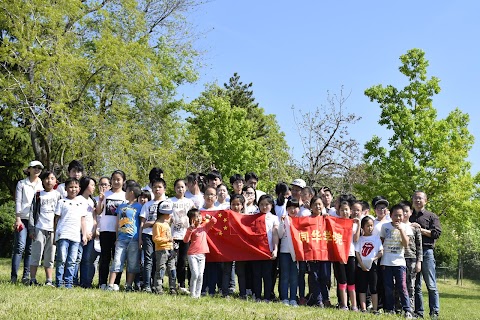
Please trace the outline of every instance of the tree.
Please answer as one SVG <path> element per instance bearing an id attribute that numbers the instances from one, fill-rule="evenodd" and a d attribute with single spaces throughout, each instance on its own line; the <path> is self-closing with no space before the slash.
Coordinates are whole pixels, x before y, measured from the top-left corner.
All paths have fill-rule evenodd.
<path id="1" fill-rule="evenodd" d="M 302 158 L 303 160 L 304 176 L 307 184 L 312 186 L 316 185 L 321 186 L 327 185 L 331 188 L 340 191 L 350 192 L 349 186 L 354 184 L 352 179 L 355 176 L 349 175 L 349 171 L 353 169 L 356 164 L 359 156 L 358 143 L 355 139 L 349 137 L 348 127 L 362 118 L 352 114 L 346 113 L 345 103 L 348 98 L 343 95 L 343 87 L 339 95 L 332 95 L 328 94 L 327 99 L 328 105 L 319 107 L 313 112 L 308 112 L 304 113 L 299 109 L 297 117 L 296 112 L 298 110 L 293 109 L 294 120 L 299 134 L 303 152 Z"/>
<path id="2" fill-rule="evenodd" d="M 22 1 L 7 1 L 2 5 L 0 19 L 0 110 L 2 119 L 28 131 L 33 154 L 49 168 L 57 169 L 61 172 L 70 159 L 82 159 L 90 173 L 99 174 L 120 167 L 136 179 L 157 154 L 171 150 L 173 142 L 167 132 L 179 118 L 175 113 L 181 107 L 174 100 L 176 86 L 197 79 L 194 69 L 197 52 L 192 48 L 190 38 L 183 27 L 186 21 L 182 15 L 197 3 L 193 0 L 91 1 L 49 1 L 41 0 L 36 2 Z"/>
<path id="3" fill-rule="evenodd" d="M 265 115 L 262 108 L 256 107 L 257 116 L 263 120 L 265 132 L 264 136 L 257 136 L 258 122 L 249 116 L 248 108 L 232 105 L 229 91 L 214 84 L 208 86 L 201 95 L 186 107 L 191 116 L 187 119 L 190 145 L 191 156 L 189 160 L 196 164 L 197 171 L 206 170 L 213 164 L 222 174 L 226 178 L 235 173 L 244 173 L 248 171 L 255 171 L 260 177 L 260 187 L 270 191 L 279 180 L 288 178 L 287 172 L 289 157 L 284 135 L 280 130 L 273 115 Z"/>
<path id="4" fill-rule="evenodd" d="M 366 90 L 365 95 L 380 105 L 381 111 L 379 124 L 394 132 L 388 140 L 388 148 L 383 145 L 381 139 L 375 136 L 365 144 L 366 151 L 364 157 L 368 179 L 366 184 L 357 188 L 364 198 L 370 199 L 376 195 L 385 195 L 392 204 L 404 200 L 410 200 L 414 190 L 422 190 L 428 195 L 428 208 L 439 215 L 442 222 L 449 231 L 443 234 L 449 242 L 460 243 L 453 235 L 464 235 L 473 227 L 473 219 L 479 216 L 472 204 L 476 191 L 475 181 L 469 172 L 471 165 L 466 159 L 474 141 L 474 137 L 468 131 L 469 116 L 456 109 L 449 113 L 445 119 L 437 119 L 437 112 L 433 105 L 433 96 L 440 92 L 439 79 L 435 77 L 427 78 L 428 61 L 421 49 L 412 49 L 400 57 L 401 62 L 400 71 L 410 81 L 402 90 L 390 85 L 384 87 L 378 84 Z"/>

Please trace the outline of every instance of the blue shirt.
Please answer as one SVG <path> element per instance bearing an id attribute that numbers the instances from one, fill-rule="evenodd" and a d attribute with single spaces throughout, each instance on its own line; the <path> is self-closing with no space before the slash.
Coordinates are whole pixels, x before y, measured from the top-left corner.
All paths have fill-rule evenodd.
<path id="1" fill-rule="evenodd" d="M 128 203 L 121 204 L 117 207 L 116 212 L 118 219 L 118 235 L 117 240 L 138 240 L 138 231 L 140 227 L 140 220 L 139 216 L 142 208 L 142 205 L 137 202 L 131 204 L 126 204 Z"/>

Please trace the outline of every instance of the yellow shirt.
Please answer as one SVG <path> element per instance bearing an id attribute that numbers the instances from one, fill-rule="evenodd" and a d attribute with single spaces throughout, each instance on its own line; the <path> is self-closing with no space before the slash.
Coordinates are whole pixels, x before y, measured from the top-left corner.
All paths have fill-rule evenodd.
<path id="1" fill-rule="evenodd" d="M 152 239 L 155 244 L 155 251 L 164 250 L 173 250 L 173 242 L 171 234 L 171 228 L 169 223 L 165 222 L 160 222 L 156 221 L 152 228 Z"/>

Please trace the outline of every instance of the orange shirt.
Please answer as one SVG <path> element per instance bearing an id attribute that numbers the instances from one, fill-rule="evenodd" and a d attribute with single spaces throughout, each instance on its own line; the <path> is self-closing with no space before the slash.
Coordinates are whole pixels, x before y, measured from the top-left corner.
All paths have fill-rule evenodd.
<path id="1" fill-rule="evenodd" d="M 160 222 L 156 221 L 152 228 L 152 239 L 155 244 L 155 251 L 164 250 L 173 250 L 173 242 L 171 234 L 171 228 L 169 223 L 165 222 Z"/>

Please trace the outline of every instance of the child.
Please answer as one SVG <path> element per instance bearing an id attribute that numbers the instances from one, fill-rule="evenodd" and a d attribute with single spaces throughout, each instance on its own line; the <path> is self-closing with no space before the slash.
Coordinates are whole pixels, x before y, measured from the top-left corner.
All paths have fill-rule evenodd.
<path id="1" fill-rule="evenodd" d="M 105 289 L 107 285 L 108 276 L 110 267 L 110 263 L 115 254 L 115 250 L 116 232 L 118 223 L 118 219 L 116 211 L 119 205 L 125 203 L 125 192 L 123 191 L 123 187 L 126 180 L 125 172 L 117 170 L 112 173 L 111 180 L 112 189 L 100 195 L 98 204 L 96 210 L 97 215 L 101 214 L 100 219 L 100 242 L 101 248 L 99 272 L 99 280 L 100 288 Z M 119 290 L 120 277 L 117 276 L 115 290 Z"/>
<path id="2" fill-rule="evenodd" d="M 394 205 L 391 210 L 391 222 L 383 224 L 381 229 L 380 236 L 384 249 L 384 253 L 381 262 L 385 291 L 384 310 L 389 313 L 394 313 L 394 281 L 401 301 L 402 307 L 405 312 L 405 317 L 411 318 L 410 302 L 406 286 L 406 263 L 404 257 L 404 252 L 409 243 L 409 239 L 405 230 L 407 226 L 402 223 L 404 214 L 402 205 Z"/>
<path id="3" fill-rule="evenodd" d="M 358 311 L 356 302 L 355 281 L 355 245 L 360 235 L 360 230 L 358 218 L 354 218 L 353 229 L 353 233 L 348 260 L 346 264 L 343 264 L 339 262 L 334 262 L 334 267 L 336 271 L 340 304 L 340 310 L 348 310 L 347 299 L 347 291 L 350 302 L 352 311 Z M 347 201 L 341 201 L 338 212 L 340 218 L 349 219 L 351 214 L 350 203 Z"/>
<path id="4" fill-rule="evenodd" d="M 166 184 L 163 179 L 154 179 L 151 183 L 154 196 L 153 200 L 147 202 L 142 208 L 140 215 L 141 221 L 140 225 L 141 235 L 139 239 L 139 246 L 142 248 L 144 257 L 144 265 L 143 272 L 144 290 L 147 292 L 152 292 L 151 286 L 152 278 L 152 274 L 155 274 L 154 270 L 156 265 L 155 256 L 155 246 L 152 239 L 152 235 L 153 233 L 152 228 L 157 218 L 157 208 L 160 203 L 166 199 L 165 192 Z"/>
<path id="5" fill-rule="evenodd" d="M 290 190 L 288 186 L 285 182 L 279 182 L 275 187 L 275 193 L 277 196 L 277 200 L 276 198 L 274 210 L 278 218 L 281 219 L 282 217 L 287 215 L 286 204 L 288 199 L 290 195 Z"/>
<path id="6" fill-rule="evenodd" d="M 262 280 L 264 287 L 264 300 L 269 303 L 273 286 L 272 283 L 272 278 L 273 266 L 276 265 L 276 261 L 279 241 L 278 234 L 279 220 L 277 216 L 271 213 L 274 206 L 274 201 L 271 195 L 262 195 L 259 200 L 259 212 L 265 216 L 265 222 L 268 241 L 271 253 L 271 260 L 260 260 L 252 262 L 253 274 L 253 280 L 254 292 L 257 302 L 261 301 L 262 285 Z"/>
<path id="7" fill-rule="evenodd" d="M 142 190 L 140 195 L 139 196 L 137 200 L 137 202 L 143 206 L 145 204 L 152 199 L 152 193 L 148 190 Z"/>
<path id="8" fill-rule="evenodd" d="M 355 245 L 355 251 L 358 264 L 356 270 L 356 288 L 359 293 L 359 300 L 361 312 L 367 312 L 366 299 L 367 289 L 370 288 L 370 290 L 374 314 L 378 314 L 378 297 L 376 289 L 377 285 L 377 262 L 382 255 L 383 251 L 382 243 L 379 236 L 372 234 L 373 230 L 373 219 L 366 215 L 361 221 L 361 227 L 363 234 L 359 239 Z"/>
<path id="9" fill-rule="evenodd" d="M 171 201 L 166 200 L 161 202 L 157 207 L 157 219 L 152 229 L 152 239 L 155 245 L 155 249 L 156 269 L 154 281 L 155 285 L 156 294 L 163 294 L 163 279 L 165 275 L 165 270 L 167 269 L 169 281 L 170 294 L 176 294 L 176 278 L 175 255 L 173 248 L 173 240 L 171 232 L 170 220 L 173 210 L 173 205 Z"/>
<path id="10" fill-rule="evenodd" d="M 191 272 L 190 287 L 190 293 L 193 298 L 200 298 L 200 295 L 202 287 L 203 275 L 205 264 L 205 254 L 209 252 L 207 241 L 207 233 L 209 229 L 211 229 L 218 219 L 209 215 L 205 215 L 205 219 L 209 221 L 205 224 L 202 224 L 202 217 L 198 209 L 193 208 L 188 211 L 187 215 L 190 222 L 190 226 L 187 230 L 184 239 L 185 244 L 191 242 L 188 251 L 188 260 Z"/>
<path id="11" fill-rule="evenodd" d="M 194 203 L 196 208 L 201 208 L 203 205 L 204 199 L 202 191 L 201 191 L 203 187 L 203 183 L 199 174 L 197 173 L 190 173 L 186 178 L 186 186 L 188 190 L 186 191 L 185 196 L 187 198 L 191 199 Z"/>
<path id="12" fill-rule="evenodd" d="M 300 210 L 298 200 L 292 199 L 287 201 L 286 205 L 287 215 L 282 217 L 278 231 L 278 236 L 281 240 L 280 245 L 280 252 L 279 256 L 280 266 L 280 299 L 284 305 L 298 306 L 296 299 L 298 284 L 298 271 L 295 253 L 290 232 L 290 218 L 298 216 L 299 210 Z"/>
<path id="13" fill-rule="evenodd" d="M 80 181 L 81 177 L 83 176 L 84 168 L 83 164 L 80 161 L 76 160 L 72 160 L 69 164 L 67 169 L 69 177 L 72 178 L 76 179 Z M 67 196 L 65 188 L 65 183 L 61 183 L 63 184 L 58 185 L 56 190 L 60 193 L 63 199 Z"/>
<path id="14" fill-rule="evenodd" d="M 246 201 L 245 207 L 244 212 L 245 210 L 245 214 L 255 214 L 259 212 L 259 209 L 256 202 L 256 192 L 254 188 L 249 186 L 245 186 L 243 189 L 243 195 Z"/>
<path id="15" fill-rule="evenodd" d="M 171 229 L 173 240 L 174 238 L 174 250 L 176 251 L 177 263 L 176 269 L 177 271 L 177 276 L 180 292 L 188 294 L 190 292 L 185 288 L 186 274 L 186 264 L 188 248 L 188 244 L 183 241 L 184 237 L 189 226 L 189 220 L 186 213 L 195 206 L 192 200 L 185 197 L 186 187 L 185 181 L 182 179 L 177 179 L 174 183 L 175 196 L 171 200 L 173 204 L 173 209 Z"/>
<path id="16" fill-rule="evenodd" d="M 68 178 L 65 183 L 67 197 L 58 202 L 55 212 L 54 227 L 57 251 L 56 264 L 56 283 L 57 287 L 73 288 L 73 277 L 75 269 L 75 262 L 81 240 L 84 246 L 87 242 L 87 233 L 85 221 L 86 212 L 82 208 L 82 203 L 75 199 L 80 189 L 78 180 L 74 178 Z M 82 233 L 82 240 L 80 236 Z"/>
<path id="17" fill-rule="evenodd" d="M 207 184 L 208 187 L 212 187 L 216 189 L 221 183 L 222 185 L 222 176 L 219 171 L 215 170 L 212 170 L 211 172 L 207 174 L 206 178 Z"/>
<path id="18" fill-rule="evenodd" d="M 415 310 L 415 302 L 414 293 L 416 276 L 421 270 L 423 259 L 422 235 L 419 227 L 413 227 L 409 220 L 412 213 L 412 207 L 411 203 L 407 201 L 404 201 L 400 203 L 404 210 L 404 214 L 403 223 L 406 224 L 407 228 L 406 230 L 409 237 L 409 244 L 405 251 L 404 255 L 406 262 L 406 282 L 408 294 L 409 294 L 411 310 Z"/>
<path id="19" fill-rule="evenodd" d="M 219 210 L 225 210 L 230 208 L 230 198 L 228 194 L 228 190 L 225 184 L 222 183 L 217 186 L 217 201 L 215 205 L 218 209 Z"/>
<path id="20" fill-rule="evenodd" d="M 243 176 L 239 174 L 235 174 L 230 177 L 230 183 L 232 187 L 233 191 L 232 195 L 233 194 L 242 194 L 242 190 L 245 184 L 245 182 Z"/>
<path id="21" fill-rule="evenodd" d="M 30 238 L 33 239 L 31 254 L 30 273 L 31 277 L 30 281 L 30 285 L 38 285 L 36 278 L 37 269 L 41 260 L 43 255 L 44 261 L 44 265 L 46 276 L 46 286 L 53 287 L 52 279 L 55 254 L 54 237 L 53 233 L 55 212 L 56 206 L 61 197 L 59 193 L 54 188 L 57 181 L 53 171 L 46 171 L 40 176 L 44 190 L 37 192 L 33 200 L 29 220 L 29 228 Z"/>
<path id="22" fill-rule="evenodd" d="M 312 198 L 315 196 L 315 191 L 312 187 L 308 186 L 305 186 L 301 191 L 301 202 L 302 204 L 300 208 L 299 216 L 309 216 L 311 215 L 310 206 Z"/>
<path id="23" fill-rule="evenodd" d="M 118 274 L 122 272 L 125 261 L 127 261 L 127 274 L 125 291 L 129 292 L 133 291 L 132 284 L 136 275 L 140 270 L 139 264 L 140 256 L 138 238 L 139 238 L 140 220 L 139 216 L 142 206 L 136 201 L 141 192 L 141 186 L 137 183 L 128 186 L 125 192 L 126 203 L 119 205 L 116 212 L 118 218 L 117 231 L 117 239 L 115 245 L 115 253 L 111 269 L 107 290 L 114 291 L 114 283 Z"/>
<path id="24" fill-rule="evenodd" d="M 97 256 L 94 249 L 95 238 L 97 226 L 97 217 L 95 213 L 96 202 L 92 196 L 95 190 L 96 182 L 93 178 L 87 177 L 82 177 L 80 180 L 80 191 L 77 200 L 83 203 L 83 209 L 86 213 L 85 222 L 86 220 L 87 240 L 87 244 L 83 246 L 81 255 L 79 268 L 80 274 L 80 285 L 84 288 L 91 288 L 95 269 L 94 262 Z"/>
<path id="25" fill-rule="evenodd" d="M 12 257 L 11 278 L 12 283 L 17 283 L 17 275 L 22 256 L 24 256 L 24 265 L 22 283 L 29 284 L 29 271 L 31 252 L 31 239 L 28 235 L 29 216 L 33 199 L 38 191 L 43 190 L 42 181 L 39 177 L 44 167 L 41 162 L 36 160 L 30 162 L 27 169 L 25 171 L 28 176 L 17 183 L 15 197 L 15 209 L 16 217 L 14 227 L 14 237 Z"/>
<path id="26" fill-rule="evenodd" d="M 309 285 L 311 293 L 310 298 L 307 304 L 319 307 L 330 307 L 331 303 L 329 297 L 329 289 L 331 278 L 331 261 L 308 261 L 309 278 Z M 324 215 L 325 211 L 321 197 L 314 196 L 310 201 L 311 218 Z M 304 276 L 306 267 L 302 266 L 306 263 L 302 260 L 299 264 L 302 272 L 298 275 L 303 277 L 303 279 L 299 279 L 299 285 L 301 281 L 301 297 L 305 297 L 305 283 Z"/>

